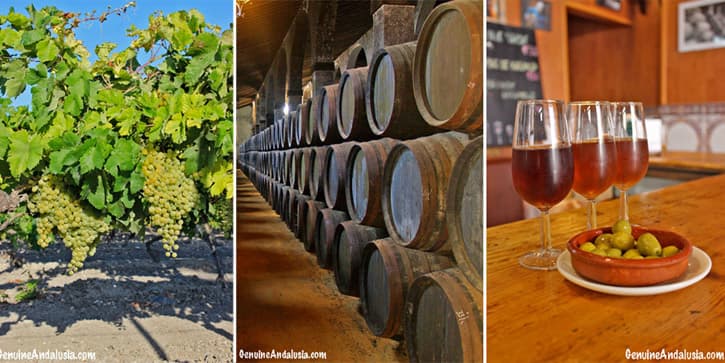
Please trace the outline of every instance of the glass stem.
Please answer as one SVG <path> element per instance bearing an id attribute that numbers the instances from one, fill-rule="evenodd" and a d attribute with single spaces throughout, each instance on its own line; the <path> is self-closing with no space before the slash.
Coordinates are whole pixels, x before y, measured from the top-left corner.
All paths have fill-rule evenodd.
<path id="1" fill-rule="evenodd" d="M 625 190 L 621 190 L 620 196 L 619 198 L 620 202 L 619 215 L 619 219 L 629 221 L 628 210 L 628 202 L 627 191 Z"/>
<path id="2" fill-rule="evenodd" d="M 552 247 L 551 228 L 550 219 L 550 215 L 548 210 L 544 210 L 546 211 L 541 211 L 541 235 L 542 249 L 546 250 L 550 250 Z"/>
<path id="3" fill-rule="evenodd" d="M 587 215 L 587 229 L 590 230 L 597 228 L 596 205 L 596 200 L 592 198 L 589 202 L 588 210 Z"/>

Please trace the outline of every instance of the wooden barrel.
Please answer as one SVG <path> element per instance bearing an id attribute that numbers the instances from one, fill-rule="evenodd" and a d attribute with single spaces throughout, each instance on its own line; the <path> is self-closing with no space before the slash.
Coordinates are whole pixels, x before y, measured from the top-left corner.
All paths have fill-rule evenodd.
<path id="1" fill-rule="evenodd" d="M 298 121 L 298 111 L 290 111 L 289 113 L 290 133 L 288 137 L 288 142 L 287 146 L 290 148 L 298 147 L 297 136 L 298 131 L 297 128 L 299 126 Z"/>
<path id="2" fill-rule="evenodd" d="M 404 334 L 408 349 L 408 357 L 411 362 L 446 361 L 457 362 L 483 362 L 483 324 L 482 293 L 469 284 L 464 275 L 456 268 L 429 273 L 420 277 L 412 284 L 406 299 L 405 323 Z"/>
<path id="3" fill-rule="evenodd" d="M 386 227 L 383 219 L 381 203 L 382 189 L 382 178 L 386 159 L 389 152 L 398 141 L 390 138 L 385 138 L 380 140 L 358 143 L 351 148 L 346 164 L 345 182 L 346 181 L 345 195 L 347 211 L 352 220 L 364 225 L 379 227 Z"/>
<path id="4" fill-rule="evenodd" d="M 306 251 L 314 253 L 316 241 L 316 229 L 318 225 L 317 221 L 320 216 L 319 211 L 325 208 L 324 203 L 310 199 L 305 203 L 306 207 L 303 213 L 306 218 L 306 222 L 304 230 L 305 233 L 303 239 L 303 243 Z"/>
<path id="5" fill-rule="evenodd" d="M 350 142 L 341 144 L 332 145 L 326 151 L 324 158 L 324 163 L 322 176 L 324 199 L 328 207 L 333 209 L 346 211 L 345 190 L 345 181 L 346 165 L 349 152 L 356 143 Z"/>
<path id="6" fill-rule="evenodd" d="M 301 198 L 302 195 L 294 188 L 290 188 L 290 192 L 289 201 L 287 209 L 288 220 L 287 223 L 291 232 L 296 236 L 298 227 L 297 222 L 298 222 L 297 213 L 298 208 L 297 204 Z"/>
<path id="7" fill-rule="evenodd" d="M 305 144 L 311 146 L 320 144 L 319 135 L 317 129 L 316 115 L 317 113 L 317 107 L 318 99 L 309 99 L 306 101 L 308 112 L 306 116 L 303 113 L 302 126 L 303 124 L 305 129 L 304 134 L 305 140 Z"/>
<path id="8" fill-rule="evenodd" d="M 407 247 L 429 251 L 449 249 L 447 228 L 445 223 L 446 195 L 449 180 L 454 163 L 462 151 L 467 140 L 466 135 L 456 132 L 450 132 L 402 142 L 393 147 L 388 156 L 384 170 L 382 207 L 385 224 L 390 236 L 397 242 Z"/>
<path id="9" fill-rule="evenodd" d="M 362 259 L 362 254 L 364 246 L 370 241 L 382 238 L 387 237 L 387 233 L 384 229 L 366 226 L 364 226 L 352 221 L 347 221 L 339 224 L 336 229 L 332 249 L 332 264 L 335 275 L 335 280 L 339 291 L 344 294 L 354 296 L 359 296 L 359 275 L 358 273 Z"/>
<path id="10" fill-rule="evenodd" d="M 296 207 L 297 209 L 295 214 L 296 218 L 296 224 L 297 228 L 295 232 L 296 238 L 302 242 L 305 237 L 306 229 L 306 222 L 307 202 L 310 198 L 302 193 L 298 193 L 297 198 Z"/>
<path id="11" fill-rule="evenodd" d="M 291 159 L 288 167 L 289 169 L 288 182 L 287 184 L 294 189 L 297 189 L 298 169 L 298 153 L 301 154 L 301 151 L 298 149 L 290 149 L 291 156 L 290 154 Z"/>
<path id="12" fill-rule="evenodd" d="M 363 141 L 375 138 L 375 134 L 370 129 L 367 119 L 365 107 L 365 96 L 368 67 L 362 67 L 348 69 L 342 73 L 338 89 L 339 93 L 336 119 L 338 132 L 343 140 L 348 140 Z"/>
<path id="13" fill-rule="evenodd" d="M 270 206 L 274 211 L 276 203 L 277 190 L 279 187 L 279 183 L 273 180 L 271 186 L 270 190 L 269 197 L 268 201 Z"/>
<path id="14" fill-rule="evenodd" d="M 411 83 L 412 64 L 415 53 L 415 42 L 401 44 L 384 47 L 375 52 L 369 67 L 367 83 L 366 102 L 366 112 L 370 130 L 377 136 L 401 139 L 408 139 L 433 134 L 442 130 L 430 126 L 425 122 L 420 114 L 416 105 Z"/>
<path id="15" fill-rule="evenodd" d="M 307 102 L 304 102 L 299 105 L 297 116 L 295 119 L 296 123 L 295 130 L 296 131 L 295 136 L 296 145 L 301 146 L 307 146 L 306 137 L 307 128 L 306 127 L 305 121 L 309 116 L 309 107 Z"/>
<path id="16" fill-rule="evenodd" d="M 311 170 L 309 166 L 311 165 L 311 156 L 313 152 L 313 148 L 308 147 L 303 149 L 301 157 L 299 164 L 299 170 L 298 189 L 301 193 L 309 195 L 310 186 L 309 182 Z"/>
<path id="17" fill-rule="evenodd" d="M 287 174 L 289 160 L 288 159 L 288 155 L 289 151 L 285 150 L 284 151 L 280 151 L 281 155 L 280 161 L 279 182 L 283 184 L 287 184 L 287 178 L 288 172 Z"/>
<path id="18" fill-rule="evenodd" d="M 282 220 L 286 221 L 284 214 L 284 211 L 289 203 L 289 194 L 288 196 L 289 186 L 283 185 L 278 191 L 278 197 L 275 210 Z"/>
<path id="19" fill-rule="evenodd" d="M 270 205 L 274 211 L 276 211 L 278 202 L 280 196 L 280 192 L 279 191 L 282 186 L 280 183 L 276 182 L 275 183 L 271 192 Z"/>
<path id="20" fill-rule="evenodd" d="M 402 335 L 404 303 L 410 286 L 416 278 L 430 272 L 453 267 L 453 260 L 447 256 L 405 248 L 387 238 L 373 241 L 365 246 L 362 255 L 360 271 L 360 298 L 362 310 L 369 328 L 376 336 L 389 337 L 394 337 Z"/>
<path id="21" fill-rule="evenodd" d="M 472 285 L 483 292 L 482 274 L 483 270 L 483 162 L 482 156 L 483 137 L 480 136 L 469 143 L 458 158 L 454 166 L 448 189 L 446 217 L 449 240 L 458 266 Z"/>
<path id="22" fill-rule="evenodd" d="M 277 121 L 272 124 L 271 129 L 271 144 L 272 149 L 277 150 L 280 148 L 280 141 L 281 137 L 280 132 L 280 123 L 281 122 Z"/>
<path id="23" fill-rule="evenodd" d="M 446 129 L 470 132 L 477 132 L 482 129 L 483 59 L 483 13 L 482 2 L 478 1 L 459 0 L 446 3 L 436 7 L 429 15 L 421 28 L 413 65 L 413 88 L 416 103 L 420 113 L 428 124 Z"/>
<path id="24" fill-rule="evenodd" d="M 299 191 L 301 182 L 301 179 L 305 176 L 305 172 L 301 171 L 302 163 L 302 159 L 304 155 L 306 148 L 299 148 L 295 149 L 294 156 L 294 161 L 296 176 L 293 182 L 293 187 Z"/>
<path id="25" fill-rule="evenodd" d="M 282 133 L 281 148 L 286 149 L 290 148 L 289 147 L 289 140 L 291 136 L 291 126 L 290 124 L 289 115 L 287 115 L 282 118 Z"/>
<path id="26" fill-rule="evenodd" d="M 286 194 L 283 198 L 283 204 L 281 207 L 281 215 L 283 220 L 289 229 L 291 230 L 290 215 L 290 206 L 295 197 L 293 193 L 294 189 L 288 186 L 288 188 L 285 192 Z"/>
<path id="27" fill-rule="evenodd" d="M 327 150 L 331 146 L 320 146 L 312 149 L 310 157 L 310 174 L 309 185 L 311 198 L 318 201 L 324 201 L 324 178 L 322 177 L 324 168 L 324 162 Z"/>
<path id="28" fill-rule="evenodd" d="M 335 232 L 338 224 L 347 220 L 349 220 L 347 213 L 328 208 L 319 211 L 316 223 L 315 232 L 315 249 L 318 265 L 323 268 L 330 269 L 332 266 L 332 247 L 334 240 Z"/>
<path id="29" fill-rule="evenodd" d="M 328 145 L 338 143 L 343 141 L 337 129 L 336 114 L 338 91 L 339 84 L 335 84 L 322 87 L 318 101 L 316 125 L 319 138 L 321 142 Z"/>

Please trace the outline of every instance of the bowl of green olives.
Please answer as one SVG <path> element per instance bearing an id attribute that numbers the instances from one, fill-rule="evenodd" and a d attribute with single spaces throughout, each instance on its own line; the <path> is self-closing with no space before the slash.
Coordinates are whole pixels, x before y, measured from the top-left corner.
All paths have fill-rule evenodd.
<path id="1" fill-rule="evenodd" d="M 619 221 L 611 227 L 589 230 L 578 234 L 569 240 L 567 248 L 571 255 L 572 266 L 579 275 L 596 282 L 619 286 L 649 286 L 669 282 L 678 278 L 686 272 L 689 258 L 692 252 L 692 243 L 681 235 L 670 231 L 631 225 L 626 221 Z"/>

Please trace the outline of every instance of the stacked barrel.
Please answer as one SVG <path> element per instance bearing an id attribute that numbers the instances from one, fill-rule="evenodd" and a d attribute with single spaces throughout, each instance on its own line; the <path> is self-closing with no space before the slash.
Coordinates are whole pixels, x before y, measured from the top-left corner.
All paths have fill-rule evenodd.
<path id="1" fill-rule="evenodd" d="M 314 253 L 320 267 L 334 270 L 336 284 L 341 293 L 358 297 L 370 332 L 380 337 L 406 338 L 410 361 L 482 361 L 482 270 L 483 260 L 482 167 L 482 3 L 459 0 L 438 5 L 424 23 L 417 42 L 385 46 L 375 52 L 368 66 L 346 69 L 338 83 L 322 87 L 317 96 L 300 104 L 293 112 L 252 137 L 240 147 L 240 167 L 309 252 Z"/>

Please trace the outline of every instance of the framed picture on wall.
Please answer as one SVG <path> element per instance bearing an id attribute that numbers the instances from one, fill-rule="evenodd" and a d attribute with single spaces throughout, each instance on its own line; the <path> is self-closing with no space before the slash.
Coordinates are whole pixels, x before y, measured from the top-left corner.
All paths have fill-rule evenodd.
<path id="1" fill-rule="evenodd" d="M 537 0 L 521 0 L 521 23 L 523 28 L 539 29 L 548 31 L 551 30 L 551 5 L 549 1 Z"/>
<path id="2" fill-rule="evenodd" d="M 725 0 L 699 0 L 680 3 L 678 6 L 678 48 L 680 52 L 685 52 L 717 48 L 725 47 Z"/>
<path id="3" fill-rule="evenodd" d="M 611 10 L 620 11 L 622 7 L 622 0 L 597 0 L 597 4 L 604 7 L 611 9 Z"/>

